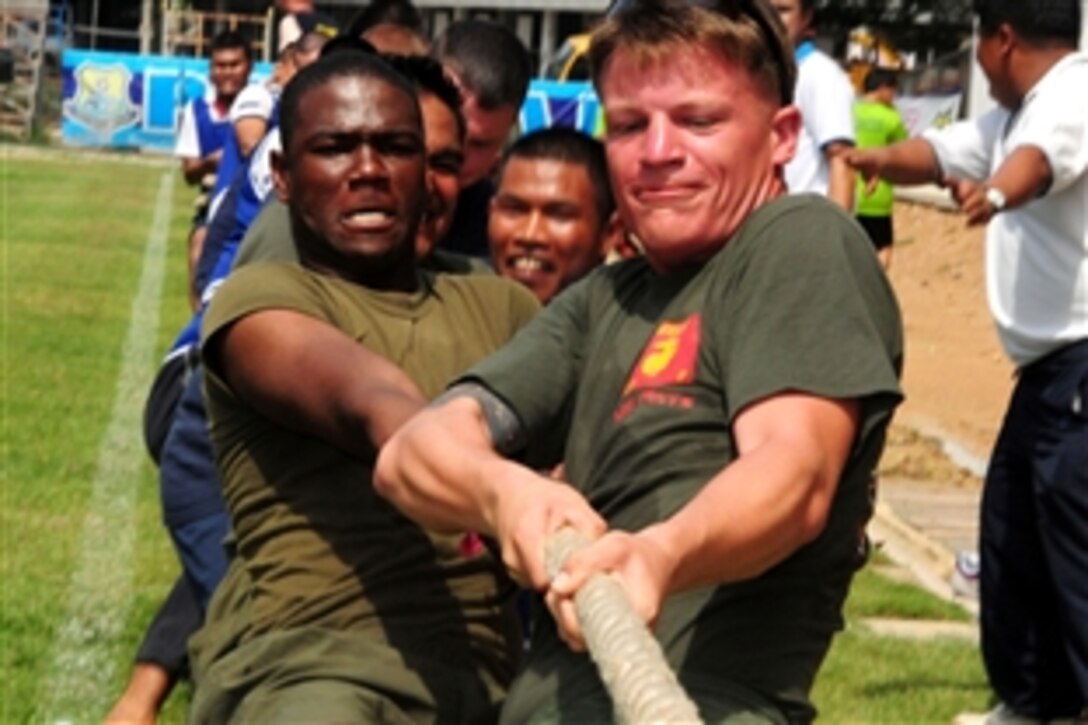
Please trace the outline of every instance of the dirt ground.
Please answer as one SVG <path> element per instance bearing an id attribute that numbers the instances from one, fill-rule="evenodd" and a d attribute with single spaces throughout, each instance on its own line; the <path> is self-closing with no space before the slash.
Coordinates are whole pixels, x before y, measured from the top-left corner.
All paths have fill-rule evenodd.
<path id="1" fill-rule="evenodd" d="M 890 273 L 903 313 L 907 344 L 903 381 L 906 398 L 894 421 L 881 472 L 942 485 L 978 486 L 977 479 L 948 460 L 938 442 L 942 438 L 954 443 L 976 458 L 985 459 L 990 452 L 1012 385 L 1012 366 L 1002 352 L 986 305 L 983 272 L 983 229 L 966 227 L 961 215 L 918 204 L 898 202 L 894 220 L 897 241 Z"/>

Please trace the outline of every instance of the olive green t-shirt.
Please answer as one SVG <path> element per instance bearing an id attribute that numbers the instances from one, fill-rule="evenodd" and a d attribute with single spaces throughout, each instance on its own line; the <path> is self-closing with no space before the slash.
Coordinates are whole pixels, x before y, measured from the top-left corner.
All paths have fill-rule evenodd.
<path id="1" fill-rule="evenodd" d="M 696 590 L 668 599 L 655 629 L 673 667 L 708 719 L 722 717 L 741 700 L 750 711 L 784 713 L 790 720 L 807 720 L 814 714 L 806 696 L 834 632 L 841 627 L 841 605 L 859 558 L 860 538 L 872 508 L 870 481 L 883 445 L 884 430 L 900 397 L 898 378 L 902 353 L 902 329 L 895 297 L 860 227 L 824 199 L 803 195 L 776 200 L 760 208 L 710 262 L 658 275 L 641 259 L 601 268 L 556 298 L 513 342 L 468 373 L 507 401 L 532 437 L 566 424 L 565 475 L 617 529 L 636 530 L 671 516 L 736 457 L 730 424 L 747 405 L 784 391 L 801 391 L 824 397 L 861 400 L 860 434 L 841 479 L 824 533 L 771 570 L 751 581 Z M 569 651 L 546 620 L 538 629 L 524 669 L 508 699 L 503 720 L 520 723 L 535 717 L 576 721 L 608 716 L 606 701 L 589 659 Z"/>
<path id="2" fill-rule="evenodd" d="M 467 669 L 508 667 L 509 620 L 503 598 L 510 590 L 498 563 L 487 554 L 468 559 L 459 552 L 460 537 L 432 535 L 407 519 L 371 488 L 373 453 L 355 459 L 329 443 L 273 421 L 238 399 L 209 363 L 205 389 L 212 437 L 240 560 L 252 584 L 242 644 L 265 634 L 307 628 L 365 634 L 369 639 Z M 327 322 L 404 369 L 427 397 L 439 393 L 451 378 L 503 344 L 537 312 L 537 301 L 522 287 L 496 277 L 421 274 L 417 293 L 378 292 L 292 264 L 253 264 L 233 273 L 219 290 L 207 312 L 202 333 L 209 343 L 227 326 L 250 313 L 275 308 L 294 310 Z"/>

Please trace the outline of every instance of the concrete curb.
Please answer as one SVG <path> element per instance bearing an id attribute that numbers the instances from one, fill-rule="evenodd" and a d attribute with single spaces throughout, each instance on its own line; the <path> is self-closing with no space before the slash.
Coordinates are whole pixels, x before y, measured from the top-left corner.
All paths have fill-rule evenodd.
<path id="1" fill-rule="evenodd" d="M 878 502 L 868 528 L 871 540 L 896 563 L 908 569 L 924 588 L 945 600 L 957 604 L 973 616 L 978 616 L 978 604 L 976 600 L 962 596 L 953 589 L 950 582 L 955 566 L 955 554 L 942 544 L 930 538 L 903 520 L 886 503 Z"/>
<path id="2" fill-rule="evenodd" d="M 979 628 L 976 622 L 964 622 L 898 619 L 879 617 L 870 617 L 862 620 L 861 624 L 874 634 L 905 639 L 920 640 L 953 639 L 977 644 L 979 640 Z"/>

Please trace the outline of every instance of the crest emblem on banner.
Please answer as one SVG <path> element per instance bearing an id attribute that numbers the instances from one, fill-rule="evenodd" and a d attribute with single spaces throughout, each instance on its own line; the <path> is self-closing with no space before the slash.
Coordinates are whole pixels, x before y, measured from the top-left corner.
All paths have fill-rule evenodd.
<path id="1" fill-rule="evenodd" d="M 128 68 L 120 64 L 110 65 L 82 64 L 74 73 L 76 88 L 75 95 L 63 103 L 63 112 L 66 118 L 77 122 L 104 136 L 109 136 L 121 129 L 137 122 L 140 117 L 140 109 L 130 100 L 129 91 L 132 75 Z"/>

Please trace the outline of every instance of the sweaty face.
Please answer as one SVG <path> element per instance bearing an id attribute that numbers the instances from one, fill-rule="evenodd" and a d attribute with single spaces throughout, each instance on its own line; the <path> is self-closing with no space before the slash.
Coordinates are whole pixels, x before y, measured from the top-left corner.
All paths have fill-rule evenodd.
<path id="1" fill-rule="evenodd" d="M 210 80 L 218 96 L 229 99 L 237 95 L 246 84 L 250 71 L 250 64 L 241 48 L 227 48 L 215 51 L 212 55 L 210 63 Z"/>
<path id="2" fill-rule="evenodd" d="M 299 117 L 285 155 L 273 159 L 278 196 L 291 207 L 292 224 L 300 256 L 307 265 L 337 276 L 364 281 L 372 286 L 401 281 L 413 270 L 414 243 L 418 222 L 426 204 L 424 146 L 419 107 L 413 95 L 377 77 L 339 76 L 311 90 L 300 99 Z"/>
<path id="3" fill-rule="evenodd" d="M 606 150 L 615 193 L 626 228 L 642 241 L 649 260 L 658 270 L 707 259 L 722 247 L 754 208 L 784 192 L 779 169 L 793 154 L 801 118 L 794 107 L 781 108 L 761 93 L 744 70 L 708 48 L 679 47 L 654 64 L 641 64 L 627 51 L 619 48 L 606 63 L 601 79 L 601 94 L 607 122 Z"/>
<path id="4" fill-rule="evenodd" d="M 425 258 L 448 232 L 454 217 L 460 185 L 458 179 L 463 161 L 463 154 L 457 119 L 454 113 L 442 100 L 430 93 L 422 93 L 419 98 L 425 131 L 428 203 L 416 239 L 416 249 L 418 258 Z"/>
<path id="5" fill-rule="evenodd" d="M 586 169 L 578 164 L 548 159 L 534 159 L 513 157 L 506 163 L 491 205 L 488 230 L 493 264 L 500 275 L 516 280 L 529 288 L 545 304 L 567 285 L 584 275 L 602 261 L 604 221 L 600 219 L 595 202 L 595 193 Z"/>
<path id="6" fill-rule="evenodd" d="M 804 11 L 801 0 L 772 0 L 772 5 L 777 12 L 785 28 L 789 41 L 795 46 L 807 37 L 810 23 L 812 19 L 810 15 Z"/>

